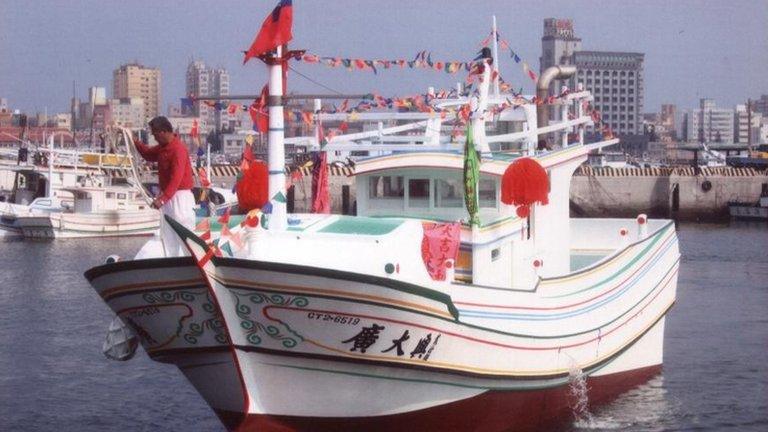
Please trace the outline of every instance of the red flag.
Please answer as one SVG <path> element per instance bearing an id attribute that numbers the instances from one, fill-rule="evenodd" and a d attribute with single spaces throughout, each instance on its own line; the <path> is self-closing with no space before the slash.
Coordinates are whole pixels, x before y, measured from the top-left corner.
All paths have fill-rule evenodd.
<path id="1" fill-rule="evenodd" d="M 261 96 L 250 105 L 248 110 L 255 129 L 263 133 L 268 131 L 269 125 L 269 116 L 266 108 L 268 92 L 268 86 L 266 85 L 262 88 Z"/>
<path id="2" fill-rule="evenodd" d="M 327 153 L 323 151 L 318 153 L 317 159 L 312 171 L 312 212 L 317 213 L 330 214 L 330 204 L 328 180 Z"/>
<path id="3" fill-rule="evenodd" d="M 199 136 L 199 127 L 197 119 L 194 119 L 192 125 L 190 133 L 190 137 L 193 138 L 198 138 Z"/>
<path id="4" fill-rule="evenodd" d="M 279 46 L 285 44 L 292 39 L 292 0 L 282 0 L 274 9 L 270 15 L 266 17 L 259 32 L 248 51 L 245 53 L 244 64 L 252 58 L 273 50 Z"/>

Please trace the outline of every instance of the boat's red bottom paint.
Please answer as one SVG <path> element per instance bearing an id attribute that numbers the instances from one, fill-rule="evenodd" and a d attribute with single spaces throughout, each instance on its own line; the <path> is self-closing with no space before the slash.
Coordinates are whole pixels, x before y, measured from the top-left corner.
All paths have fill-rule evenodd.
<path id="1" fill-rule="evenodd" d="M 228 429 L 236 431 L 275 432 L 308 431 L 316 432 L 329 431 L 441 431 L 542 431 L 557 430 L 558 426 L 566 426 L 572 419 L 572 407 L 575 403 L 567 385 L 556 388 L 532 391 L 490 391 L 471 398 L 431 408 L 399 414 L 370 417 L 344 418 L 336 417 L 306 417 L 267 415 L 248 415 L 244 418 L 242 413 L 217 411 L 218 416 Z M 658 365 L 622 373 L 588 378 L 588 395 L 590 408 L 607 403 L 622 393 L 649 380 L 660 373 L 662 366 Z"/>

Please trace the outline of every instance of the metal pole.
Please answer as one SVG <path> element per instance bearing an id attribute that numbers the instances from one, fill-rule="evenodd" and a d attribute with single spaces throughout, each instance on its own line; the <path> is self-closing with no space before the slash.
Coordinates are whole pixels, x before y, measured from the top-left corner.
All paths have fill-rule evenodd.
<path id="1" fill-rule="evenodd" d="M 53 155 L 54 143 L 54 137 L 55 136 L 51 135 L 48 140 L 49 147 L 48 170 L 48 178 L 46 192 L 46 196 L 50 198 L 52 195 L 53 170 L 53 161 L 54 153 Z"/>
<path id="2" fill-rule="evenodd" d="M 269 191 L 269 198 L 272 203 L 272 213 L 269 219 L 268 230 L 283 231 L 287 226 L 287 213 L 285 195 L 285 160 L 284 137 L 283 99 L 282 88 L 282 69 L 283 65 L 281 61 L 283 47 L 278 47 L 268 66 L 269 76 L 269 89 L 268 108 L 269 116 L 268 149 Z M 281 194 L 283 199 L 275 200 Z"/>
<path id="3" fill-rule="evenodd" d="M 206 156 L 206 170 L 208 177 L 209 175 L 209 181 L 212 177 L 211 166 L 211 147 L 210 143 L 207 143 Z"/>
<path id="4" fill-rule="evenodd" d="M 318 147 L 319 148 L 321 144 L 320 139 L 320 121 L 319 117 L 315 119 L 314 134 L 317 141 Z M 322 103 L 320 99 L 314 99 L 313 104 L 314 114 L 317 116 L 321 110 L 322 106 Z"/>
<path id="5" fill-rule="evenodd" d="M 499 69 L 498 43 L 497 26 L 496 21 L 496 17 L 497 16 L 493 15 L 492 20 L 493 24 L 492 25 L 493 52 L 493 70 L 495 73 L 495 77 L 493 81 L 494 95 L 497 96 L 500 94 L 499 77 L 498 71 Z"/>
<path id="6" fill-rule="evenodd" d="M 747 104 L 747 114 L 748 136 L 747 141 L 748 155 L 751 155 L 752 151 L 752 120 L 751 103 L 751 99 L 748 99 Z"/>

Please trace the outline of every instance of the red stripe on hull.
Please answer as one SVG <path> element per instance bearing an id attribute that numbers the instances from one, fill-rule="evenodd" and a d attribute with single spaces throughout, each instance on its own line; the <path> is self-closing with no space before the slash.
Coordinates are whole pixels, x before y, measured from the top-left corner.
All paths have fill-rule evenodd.
<path id="1" fill-rule="evenodd" d="M 490 391 L 471 398 L 435 407 L 393 415 L 351 418 L 325 417 L 304 417 L 252 414 L 245 416 L 241 413 L 217 411 L 217 415 L 228 429 L 236 431 L 281 432 L 306 431 L 318 432 L 329 431 L 399 431 L 404 430 L 444 432 L 449 431 L 548 431 L 567 424 L 572 420 L 572 407 L 574 403 L 568 385 L 555 388 L 530 391 Z M 662 366 L 657 365 L 626 372 L 588 378 L 588 393 L 590 409 L 609 402 L 622 393 L 649 380 L 661 372 Z"/>

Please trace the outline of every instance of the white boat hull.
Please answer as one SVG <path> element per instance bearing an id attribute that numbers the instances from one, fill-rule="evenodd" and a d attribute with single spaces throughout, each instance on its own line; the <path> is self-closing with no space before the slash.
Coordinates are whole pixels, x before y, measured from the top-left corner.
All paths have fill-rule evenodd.
<path id="1" fill-rule="evenodd" d="M 91 214 L 67 213 L 52 213 L 48 215 L 26 216 L 19 216 L 17 224 L 22 234 L 26 238 L 43 239 L 66 238 L 103 237 L 151 235 L 159 229 L 159 212 L 153 211 L 137 211 L 133 212 L 119 211 Z"/>
<path id="2" fill-rule="evenodd" d="M 540 427 L 544 418 L 559 418 L 570 409 L 569 384 L 583 374 L 587 379 L 592 403 L 607 399 L 659 372 L 662 364 L 664 317 L 675 301 L 679 255 L 673 226 L 669 225 L 594 266 L 568 276 L 543 281 L 540 287 L 525 292 L 497 294 L 496 305 L 470 304 L 474 287 L 466 285 L 464 298 L 386 278 L 301 266 L 220 258 L 206 259 L 204 246 L 188 238 L 188 245 L 201 261 L 202 273 L 189 258 L 159 259 L 111 264 L 92 269 L 85 274 L 108 305 L 136 331 L 146 351 L 156 360 L 176 364 L 229 428 L 256 430 L 339 430 L 390 430 L 395 427 L 413 426 L 420 430 L 470 429 L 503 431 L 515 423 L 521 429 Z M 471 416 L 474 426 L 452 427 Z"/>

